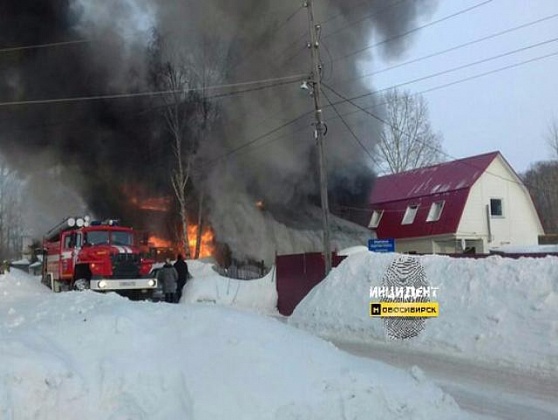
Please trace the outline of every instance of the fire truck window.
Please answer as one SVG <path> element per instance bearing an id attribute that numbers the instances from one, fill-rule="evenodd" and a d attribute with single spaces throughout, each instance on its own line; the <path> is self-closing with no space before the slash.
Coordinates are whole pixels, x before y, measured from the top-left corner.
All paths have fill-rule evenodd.
<path id="1" fill-rule="evenodd" d="M 106 231 L 90 231 L 89 233 L 88 231 L 86 238 L 86 242 L 92 245 L 103 244 L 108 244 L 109 240 L 109 233 Z"/>
<path id="2" fill-rule="evenodd" d="M 112 244 L 115 245 L 125 245 L 129 246 L 133 245 L 133 235 L 128 232 L 113 232 L 112 235 Z"/>
<path id="3" fill-rule="evenodd" d="M 69 248 L 73 247 L 72 237 L 69 235 L 64 237 L 64 248 Z"/>

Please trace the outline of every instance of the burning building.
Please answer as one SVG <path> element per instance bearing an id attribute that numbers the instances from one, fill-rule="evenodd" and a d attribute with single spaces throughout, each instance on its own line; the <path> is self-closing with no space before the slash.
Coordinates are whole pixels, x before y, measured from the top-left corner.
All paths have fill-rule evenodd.
<path id="1" fill-rule="evenodd" d="M 0 44 L 4 50 L 0 64 L 4 76 L 0 82 L 0 151 L 27 177 L 29 210 L 40 209 L 46 227 L 67 214 L 69 205 L 88 210 L 97 217 L 118 217 L 152 232 L 153 238 L 174 241 L 177 226 L 174 195 L 170 178 L 176 166 L 166 112 L 170 104 L 154 82 L 154 71 L 169 67 L 188 70 L 183 86 L 191 96 L 178 96 L 184 105 L 182 123 L 189 150 L 188 212 L 191 225 L 197 225 L 200 207 L 204 221 L 217 243 L 225 243 L 238 258 L 271 259 L 276 254 L 320 249 L 321 229 L 315 148 L 312 130 L 312 99 L 299 87 L 311 70 L 306 47 L 308 24 L 305 9 L 296 3 L 261 0 L 219 0 L 184 2 L 176 0 L 137 0 L 96 2 L 91 0 L 23 0 L 2 4 L 0 16 Z M 358 78 L 360 66 L 373 62 L 376 53 L 395 56 L 405 49 L 409 37 L 394 36 L 407 32 L 421 13 L 431 13 L 434 0 L 387 2 L 372 0 L 329 0 L 317 3 L 317 20 L 322 23 L 321 35 L 323 80 L 349 97 L 371 90 L 371 85 Z M 363 207 L 373 179 L 372 165 L 358 144 L 352 141 L 342 121 L 326 102 L 324 109 L 328 132 L 325 140 L 332 207 L 338 209 Z M 357 113 L 329 91 L 324 99 L 332 102 L 365 141 L 365 147 L 372 151 L 379 123 Z M 364 240 L 369 233 L 357 226 L 334 217 L 331 224 L 334 249 Z M 71 203 L 65 202 L 62 214 L 59 200 L 44 199 L 60 195 L 59 190 L 71 191 Z M 348 55 L 373 41 L 393 39 L 360 53 Z M 134 200 L 122 192 L 140 187 L 143 195 Z M 163 213 L 156 209 L 162 203 L 150 197 L 170 197 Z M 374 96 L 359 105 L 372 106 Z M 243 85 L 261 79 L 266 83 Z"/>

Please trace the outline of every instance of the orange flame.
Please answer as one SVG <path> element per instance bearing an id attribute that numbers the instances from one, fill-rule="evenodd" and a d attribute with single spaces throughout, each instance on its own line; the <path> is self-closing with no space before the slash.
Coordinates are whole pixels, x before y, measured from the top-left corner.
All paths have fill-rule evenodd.
<path id="1" fill-rule="evenodd" d="M 199 258 L 203 258 L 212 256 L 214 252 L 214 234 L 211 228 L 205 227 L 202 232 Z M 179 249 L 182 253 L 183 251 L 181 244 L 174 244 L 172 241 L 164 239 L 155 235 L 151 235 L 148 239 L 148 243 L 150 247 L 156 248 Z M 190 253 L 191 257 L 194 257 L 195 253 L 198 225 L 188 225 L 188 234 Z"/>
<path id="2" fill-rule="evenodd" d="M 168 248 L 172 247 L 172 245 L 171 241 L 163 239 L 159 237 L 153 235 L 148 238 L 148 242 L 149 246 L 157 248 Z"/>
<path id="3" fill-rule="evenodd" d="M 209 228 L 204 228 L 202 231 L 199 257 L 201 258 L 208 257 L 212 256 L 214 251 L 214 236 L 213 231 Z M 188 237 L 191 257 L 195 255 L 196 242 L 198 229 L 198 225 L 191 225 L 191 223 L 188 227 Z"/>

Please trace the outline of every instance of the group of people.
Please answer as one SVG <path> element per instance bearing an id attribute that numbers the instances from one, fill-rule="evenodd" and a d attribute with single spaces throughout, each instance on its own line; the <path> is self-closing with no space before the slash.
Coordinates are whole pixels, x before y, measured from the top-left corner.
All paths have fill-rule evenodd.
<path id="1" fill-rule="evenodd" d="M 181 254 L 179 254 L 173 266 L 170 258 L 167 258 L 164 265 L 157 273 L 157 280 L 162 283 L 165 296 L 165 302 L 172 303 L 178 303 L 181 298 L 183 289 L 190 276 L 188 269 L 188 265 Z"/>

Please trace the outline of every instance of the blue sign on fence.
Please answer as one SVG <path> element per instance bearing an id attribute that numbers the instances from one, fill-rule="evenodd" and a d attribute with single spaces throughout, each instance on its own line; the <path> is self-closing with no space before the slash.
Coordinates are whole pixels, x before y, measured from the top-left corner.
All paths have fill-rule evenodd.
<path id="1" fill-rule="evenodd" d="M 368 249 L 373 252 L 381 252 L 386 253 L 391 252 L 395 252 L 395 241 L 392 237 L 387 239 L 370 239 L 368 242 Z"/>

